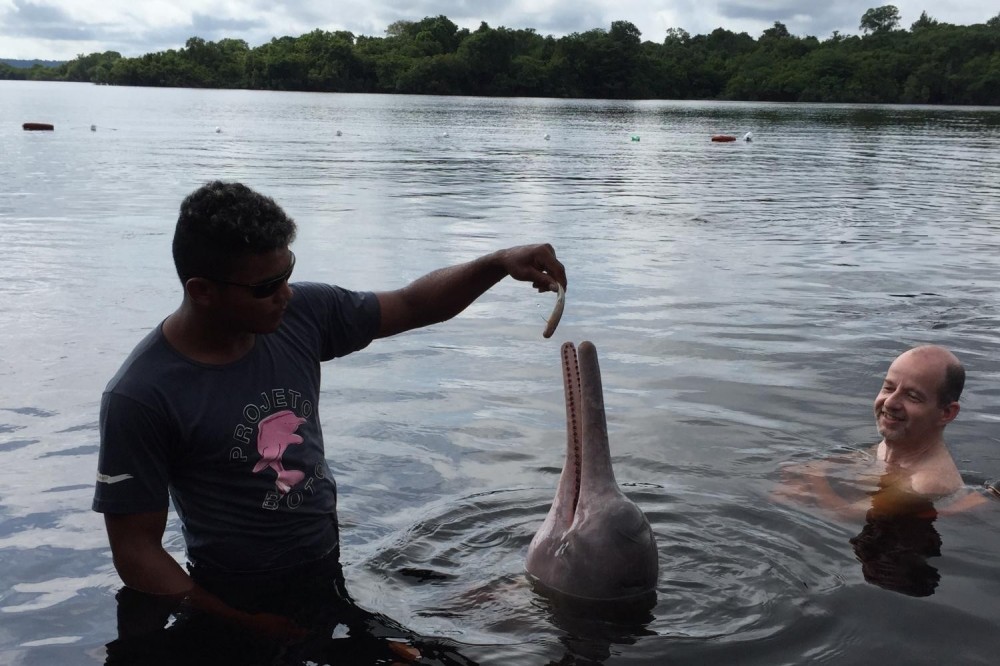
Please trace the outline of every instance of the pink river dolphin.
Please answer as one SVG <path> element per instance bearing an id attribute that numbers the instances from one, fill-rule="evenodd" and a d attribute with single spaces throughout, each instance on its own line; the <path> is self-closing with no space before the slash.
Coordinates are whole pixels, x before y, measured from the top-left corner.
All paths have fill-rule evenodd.
<path id="1" fill-rule="evenodd" d="M 612 467 L 600 371 L 595 346 L 589 342 L 581 342 L 578 353 L 571 341 L 561 347 L 567 419 L 567 442 L 566 459 L 550 511 L 528 548 L 526 569 L 532 582 L 543 592 L 553 591 L 565 597 L 590 601 L 628 601 L 654 598 L 658 576 L 658 551 L 649 522 L 639 507 L 622 493 L 616 482 Z"/>

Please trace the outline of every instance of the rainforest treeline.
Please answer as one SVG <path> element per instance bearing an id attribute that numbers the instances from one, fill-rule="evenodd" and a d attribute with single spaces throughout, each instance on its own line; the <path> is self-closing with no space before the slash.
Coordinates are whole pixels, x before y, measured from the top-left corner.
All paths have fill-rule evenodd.
<path id="1" fill-rule="evenodd" d="M 214 42 L 191 36 L 184 48 L 128 58 L 112 51 L 81 56 L 56 67 L 17 69 L 0 63 L 0 79 L 54 80 L 137 86 L 228 88 L 306 91 L 629 99 L 701 99 L 800 102 L 911 103 L 1000 105 L 1000 13 L 983 24 L 960 26 L 937 21 L 925 13 L 907 29 L 901 28 L 898 8 L 888 5 L 869 9 L 860 20 L 861 36 L 834 34 L 826 40 L 792 35 L 780 21 L 756 37 L 719 28 L 706 35 L 692 35 L 680 28 L 670 28 L 661 42 L 645 41 L 634 23 L 615 20 L 608 29 L 595 29 L 558 38 L 538 35 L 533 29 L 492 28 L 484 22 L 475 30 L 461 29 L 445 16 L 392 23 L 381 38 L 318 30 L 296 37 L 284 36 L 252 49 L 243 39 L 224 39 Z"/>

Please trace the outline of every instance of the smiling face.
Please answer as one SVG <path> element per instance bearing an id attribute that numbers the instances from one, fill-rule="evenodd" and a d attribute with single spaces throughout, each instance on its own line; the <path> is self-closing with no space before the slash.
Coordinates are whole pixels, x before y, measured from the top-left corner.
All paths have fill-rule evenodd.
<path id="1" fill-rule="evenodd" d="M 944 427 L 958 414 L 958 402 L 952 402 L 942 405 L 940 395 L 944 382 L 949 353 L 938 348 L 920 347 L 905 352 L 892 363 L 874 402 L 874 411 L 878 431 L 887 444 L 921 445 L 941 436 Z"/>

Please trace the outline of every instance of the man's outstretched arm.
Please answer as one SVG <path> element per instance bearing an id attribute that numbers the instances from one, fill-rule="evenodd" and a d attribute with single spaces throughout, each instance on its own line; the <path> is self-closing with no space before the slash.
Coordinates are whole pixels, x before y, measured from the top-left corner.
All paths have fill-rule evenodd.
<path id="1" fill-rule="evenodd" d="M 377 293 L 381 309 L 381 321 L 378 337 L 386 337 L 409 330 L 445 321 L 459 314 L 483 294 L 505 277 L 510 276 L 518 280 L 530 282 L 540 292 L 557 290 L 557 283 L 565 288 L 567 282 L 565 269 L 556 257 L 554 249 L 547 243 L 514 247 L 498 251 L 469 262 L 433 271 L 398 290 Z"/>

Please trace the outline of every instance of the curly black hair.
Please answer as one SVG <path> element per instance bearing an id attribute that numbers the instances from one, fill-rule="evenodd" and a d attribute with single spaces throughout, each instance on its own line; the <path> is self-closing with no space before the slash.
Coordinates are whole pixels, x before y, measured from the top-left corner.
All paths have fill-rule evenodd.
<path id="1" fill-rule="evenodd" d="M 199 188 L 186 197 L 181 205 L 172 245 L 173 257 L 178 276 L 183 284 L 192 277 L 227 277 L 240 259 L 250 255 L 287 247 L 295 238 L 296 224 L 272 198 L 263 195 L 240 183 L 213 181 Z"/>

